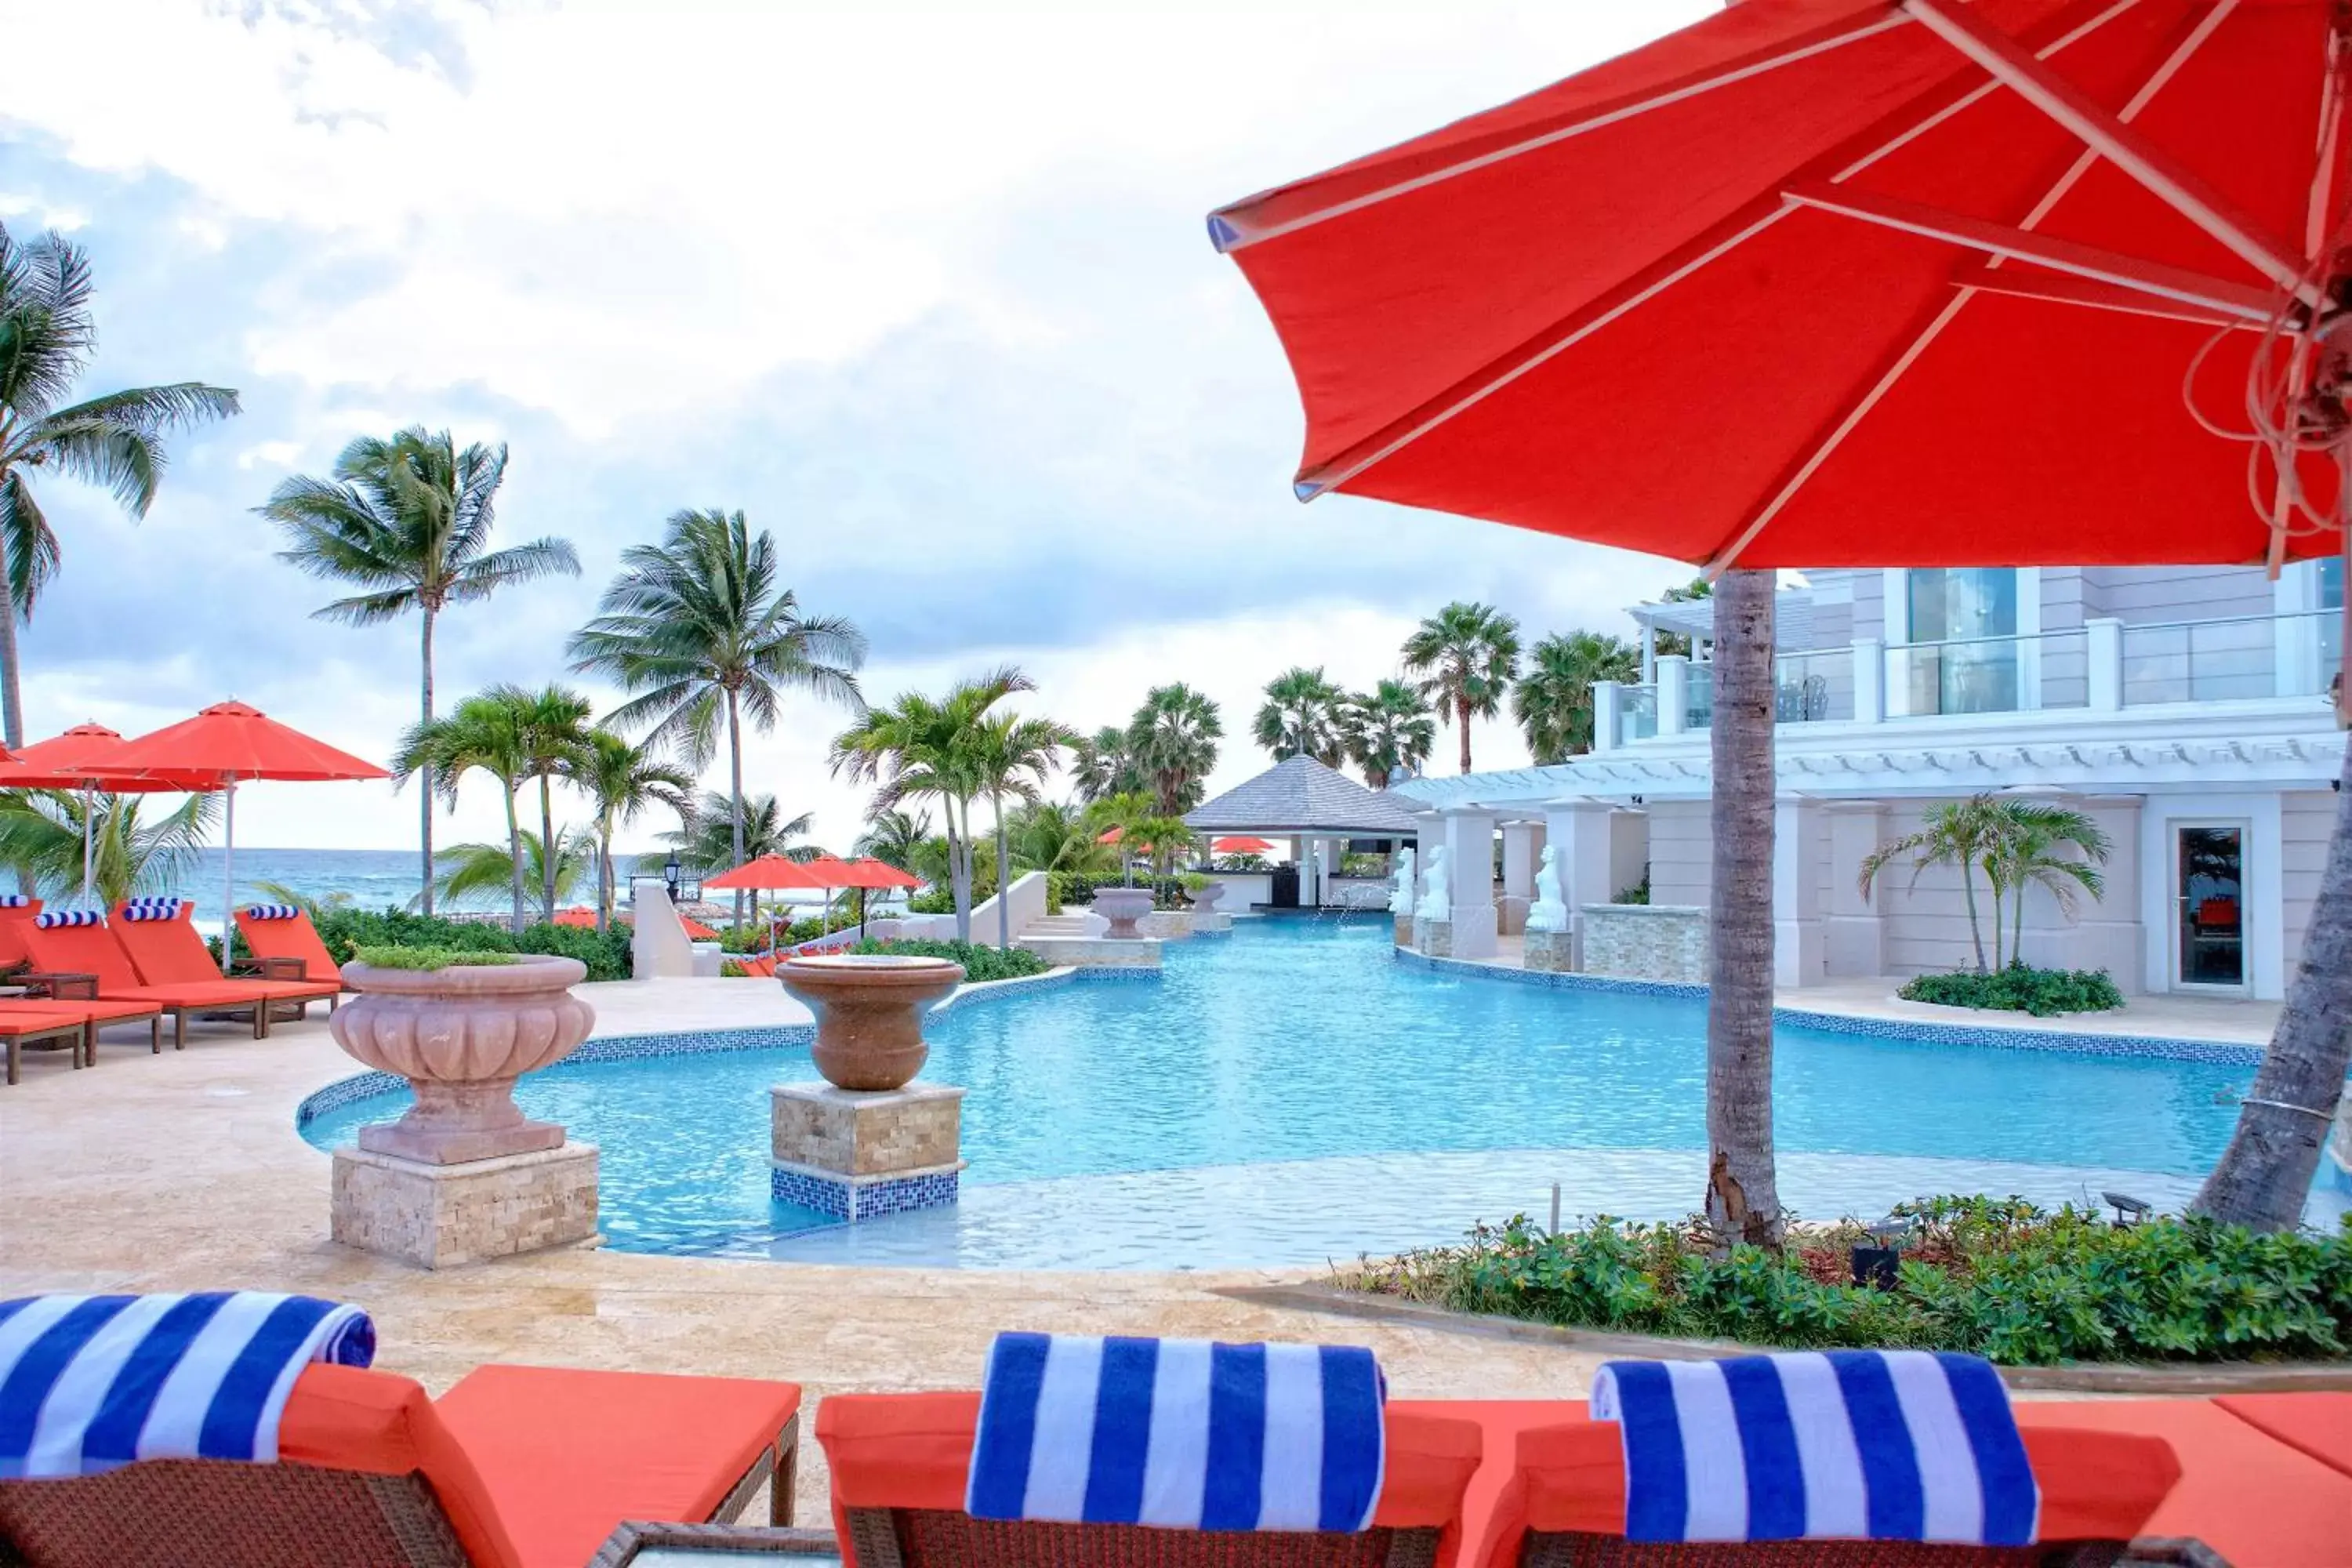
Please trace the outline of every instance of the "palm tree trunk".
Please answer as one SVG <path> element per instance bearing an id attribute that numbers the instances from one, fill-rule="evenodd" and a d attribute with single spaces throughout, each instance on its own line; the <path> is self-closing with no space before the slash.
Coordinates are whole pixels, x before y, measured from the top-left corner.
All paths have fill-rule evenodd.
<path id="1" fill-rule="evenodd" d="M 428 760 L 417 770 L 421 791 L 421 860 L 424 889 L 420 902 L 421 912 L 429 919 L 434 913 L 434 889 L 435 868 L 433 834 L 434 772 Z M 429 725 L 433 719 L 435 703 L 433 650 L 436 612 L 428 604 L 423 610 L 421 648 L 421 713 L 423 723 Z"/>
<path id="2" fill-rule="evenodd" d="M 615 878 L 611 848 L 613 828 L 610 813 L 600 818 L 598 840 L 598 900 L 596 930 L 600 935 L 606 934 L 611 925 L 615 900 Z"/>
<path id="3" fill-rule="evenodd" d="M 2022 964 L 2021 952 L 2023 908 L 2029 884 L 2026 880 L 2021 879 L 2015 896 L 2012 932 L 2008 957 L 2010 964 Z"/>
<path id="4" fill-rule="evenodd" d="M 1733 570 L 1723 574 L 1715 597 L 1717 698 L 1712 724 L 1712 850 L 1707 1071 L 1708 1183 L 1704 1209 L 1720 1246 L 1741 1242 L 1778 1248 L 1784 1221 L 1777 1193 L 1772 1115 L 1774 937 L 1771 883 L 1775 829 L 1774 709 L 1773 705 L 1774 575 L 1769 571 Z"/>
<path id="5" fill-rule="evenodd" d="M 742 773 L 738 693 L 730 687 L 727 690 L 727 707 L 730 757 L 731 845 L 734 865 L 740 866 L 744 862 L 745 845 Z M 739 929 L 744 921 L 744 892 L 738 889 L 734 900 L 734 922 Z"/>
<path id="6" fill-rule="evenodd" d="M 1976 964 L 1979 973 L 1989 973 L 1979 921 L 1978 906 L 1974 891 L 1970 857 L 1964 852 L 1958 857 L 1958 868 L 1963 881 L 1964 900 L 1970 930 Z M 1996 946 L 1998 946 L 1998 929 L 1996 929 Z"/>
<path id="7" fill-rule="evenodd" d="M 1456 712 L 1458 737 L 1459 772 L 1467 775 L 1472 770 L 1472 748 L 1470 732 L 1471 716 L 1471 705 L 1468 698 L 1465 696 L 1456 698 Z"/>
<path id="8" fill-rule="evenodd" d="M 2337 1110 L 2347 1068 L 2352 1067 L 2352 739 L 2338 787 L 2336 822 L 2306 931 L 2299 969 L 2229 1146 L 2193 1203 L 2191 1212 L 2263 1230 L 2284 1230 L 2297 1225 Z"/>
<path id="9" fill-rule="evenodd" d="M 992 791 L 991 797 L 995 817 L 996 868 L 998 879 L 996 899 L 999 906 L 1000 950 L 1010 950 L 1009 903 L 1009 848 L 1003 812 L 1001 792 Z"/>
<path id="10" fill-rule="evenodd" d="M 950 859 L 950 883 L 958 941 L 969 943 L 971 933 L 971 864 L 969 839 L 968 801 L 961 826 L 958 824 L 957 801 L 950 795 L 945 806 Z"/>
<path id="11" fill-rule="evenodd" d="M 540 787 L 542 826 L 542 884 L 543 919 L 552 924 L 556 910 L 559 847 L 555 841 L 551 813 L 551 778 L 543 772 L 540 777 Z"/>
<path id="12" fill-rule="evenodd" d="M 0 619 L 0 731 L 5 731 L 5 744 L 12 751 L 24 745 L 20 672 L 20 651 L 17 632 L 17 616 L 12 591 Z"/>

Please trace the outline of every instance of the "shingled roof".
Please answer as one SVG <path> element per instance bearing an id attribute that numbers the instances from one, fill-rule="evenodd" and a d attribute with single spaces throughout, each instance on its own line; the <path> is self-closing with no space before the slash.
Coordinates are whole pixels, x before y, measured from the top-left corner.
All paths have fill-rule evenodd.
<path id="1" fill-rule="evenodd" d="M 1393 796 L 1370 790 L 1310 757 L 1296 756 L 1201 805 L 1184 816 L 1187 826 L 1204 833 L 1250 832 L 1268 835 L 1315 834 L 1369 837 L 1415 836 L 1417 829 L 1411 809 Z"/>

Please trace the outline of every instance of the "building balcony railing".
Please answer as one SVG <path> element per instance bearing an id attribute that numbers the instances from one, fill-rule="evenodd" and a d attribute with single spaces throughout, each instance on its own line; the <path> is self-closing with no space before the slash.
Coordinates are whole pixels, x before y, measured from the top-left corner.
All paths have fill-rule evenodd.
<path id="1" fill-rule="evenodd" d="M 2110 711 L 2163 704 L 2315 698 L 2326 695 L 2341 657 L 2345 613 L 2339 609 L 2270 616 L 2134 625 L 2100 617 L 2075 628 L 2023 636 L 1896 644 L 1858 638 L 1850 647 L 1784 652 L 1775 658 L 1775 711 L 1778 723 L 1854 722 L 2060 710 Z M 1677 655 L 1658 658 L 1654 683 L 1595 685 L 1596 750 L 1705 730 L 1713 722 L 1713 668 Z"/>

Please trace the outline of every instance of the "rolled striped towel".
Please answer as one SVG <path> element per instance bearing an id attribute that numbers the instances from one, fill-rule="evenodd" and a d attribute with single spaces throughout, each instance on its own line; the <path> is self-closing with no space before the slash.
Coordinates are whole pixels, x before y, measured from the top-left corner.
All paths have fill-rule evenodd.
<path id="1" fill-rule="evenodd" d="M 1371 1353 L 1362 1348 L 1006 1333 L 992 1345 L 968 1485 L 967 1511 L 975 1517 L 1230 1531 L 1360 1531 L 1370 1527 L 1381 1486 L 1385 1458 L 1384 1384 Z"/>
<path id="2" fill-rule="evenodd" d="M 35 927 L 41 929 L 91 926 L 103 924 L 103 916 L 100 911 L 89 910 L 46 910 L 34 919 Z"/>
<path id="3" fill-rule="evenodd" d="M 264 903 L 248 907 L 245 911 L 248 918 L 262 921 L 289 920 L 298 917 L 302 911 L 299 905 L 285 903 Z"/>
<path id="4" fill-rule="evenodd" d="M 0 908 L 24 908 L 32 901 L 28 896 L 21 893 L 0 894 Z"/>
<path id="5" fill-rule="evenodd" d="M 167 921 L 178 918 L 186 901 L 178 897 L 136 897 L 125 901 L 121 909 L 122 918 L 128 921 L 140 922 Z"/>
<path id="6" fill-rule="evenodd" d="M 1845 1351 L 1780 1354 L 1707 1362 L 1614 1362 L 1604 1364 L 1593 1382 L 1591 1414 L 1621 1426 L 1626 1469 L 1628 1540 L 1656 1542 L 1851 1538 L 2024 1546 L 2035 1541 L 2040 1495 L 1998 1373 L 1980 1358 L 1943 1352 Z"/>
<path id="7" fill-rule="evenodd" d="M 0 1301 L 0 1480 L 95 1474 L 141 1458 L 190 1458 L 269 1462 L 277 1459 L 278 1423 L 297 1376 L 313 1361 L 366 1367 L 373 1360 L 375 1335 L 370 1318 L 357 1307 L 282 1293 L 238 1292 L 85 1296 L 50 1295 Z"/>

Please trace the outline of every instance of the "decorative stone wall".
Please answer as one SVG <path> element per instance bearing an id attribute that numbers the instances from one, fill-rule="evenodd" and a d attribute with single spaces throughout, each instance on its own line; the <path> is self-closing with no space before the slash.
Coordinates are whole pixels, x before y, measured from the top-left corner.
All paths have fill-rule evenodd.
<path id="1" fill-rule="evenodd" d="M 772 1089 L 772 1192 L 784 1201 L 853 1223 L 877 1215 L 955 1202 L 960 1185 L 961 1088 L 918 1081 L 894 1090 L 860 1093 L 821 1082 L 783 1085 Z"/>
<path id="2" fill-rule="evenodd" d="M 1190 910 L 1155 910 L 1138 921 L 1138 929 L 1144 936 L 1166 941 L 1189 939 L 1194 932 L 1196 917 Z"/>
<path id="3" fill-rule="evenodd" d="M 352 1148 L 337 1149 L 332 1159 L 331 1235 L 340 1243 L 436 1269 L 593 1239 L 596 1234 L 598 1150 L 593 1145 L 569 1142 L 557 1149 L 438 1166 Z"/>
<path id="4" fill-rule="evenodd" d="M 1108 966 L 1158 969 L 1160 965 L 1161 941 L 1152 939 L 1136 941 L 1050 936 L 1024 936 L 1015 944 L 1034 952 L 1052 965 L 1079 967 Z"/>
<path id="5" fill-rule="evenodd" d="M 1684 906 L 1589 904 L 1582 906 L 1584 973 L 1686 984 L 1705 984 L 1707 977 L 1706 910 Z"/>
<path id="6" fill-rule="evenodd" d="M 1453 951 L 1452 921 L 1415 916 L 1413 921 L 1413 947 L 1415 951 L 1428 956 L 1439 958 L 1451 957 Z"/>
<path id="7" fill-rule="evenodd" d="M 1412 948 L 1415 942 L 1414 918 L 1409 914 L 1391 915 L 1393 923 L 1392 944 L 1397 947 Z"/>
<path id="8" fill-rule="evenodd" d="M 1523 968 L 1546 973 L 1567 973 L 1574 970 L 1575 944 L 1573 935 L 1568 931 L 1529 931 L 1524 934 Z"/>

